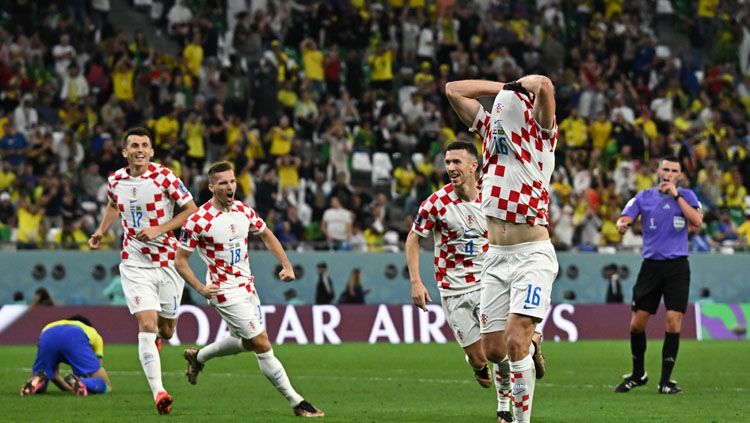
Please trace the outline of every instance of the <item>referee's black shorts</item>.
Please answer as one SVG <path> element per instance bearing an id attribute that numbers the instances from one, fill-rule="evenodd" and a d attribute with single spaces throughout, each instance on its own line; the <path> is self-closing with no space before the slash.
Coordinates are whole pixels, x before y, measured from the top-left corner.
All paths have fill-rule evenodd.
<path id="1" fill-rule="evenodd" d="M 690 269 L 687 257 L 681 257 L 676 259 L 662 260 L 644 259 L 633 292 L 632 310 L 644 310 L 652 314 L 656 313 L 663 295 L 666 309 L 685 313 L 687 309 L 690 279 Z"/>

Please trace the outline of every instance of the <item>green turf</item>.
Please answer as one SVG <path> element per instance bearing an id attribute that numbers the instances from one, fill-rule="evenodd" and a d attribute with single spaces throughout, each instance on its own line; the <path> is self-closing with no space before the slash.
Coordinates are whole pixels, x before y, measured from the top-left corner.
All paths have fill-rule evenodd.
<path id="1" fill-rule="evenodd" d="M 652 378 L 648 385 L 627 394 L 612 394 L 612 388 L 629 368 L 629 347 L 627 342 L 591 341 L 574 343 L 545 343 L 544 350 L 550 366 L 547 376 L 537 384 L 533 413 L 535 422 L 684 421 L 719 422 L 749 421 L 750 417 L 750 342 L 682 342 L 674 376 L 685 392 L 672 397 L 656 393 L 661 342 L 649 342 L 646 367 Z M 296 389 L 307 399 L 327 412 L 326 422 L 411 421 L 493 422 L 495 409 L 493 390 L 480 388 L 474 381 L 457 344 L 431 345 L 348 344 L 339 346 L 287 345 L 275 347 L 276 354 L 284 364 Z M 137 358 L 135 345 L 107 345 L 105 366 L 112 377 L 115 390 L 107 395 L 79 398 L 64 394 L 51 387 L 48 394 L 23 398 L 18 396 L 20 386 L 29 374 L 35 351 L 33 347 L 0 347 L 0 421 L 145 421 L 168 418 L 189 421 L 294 421 L 290 407 L 260 373 L 254 355 L 246 354 L 215 359 L 208 364 L 197 386 L 188 385 L 183 373 L 182 348 L 165 346 L 162 353 L 165 386 L 175 398 L 172 415 L 168 417 L 157 415 Z"/>

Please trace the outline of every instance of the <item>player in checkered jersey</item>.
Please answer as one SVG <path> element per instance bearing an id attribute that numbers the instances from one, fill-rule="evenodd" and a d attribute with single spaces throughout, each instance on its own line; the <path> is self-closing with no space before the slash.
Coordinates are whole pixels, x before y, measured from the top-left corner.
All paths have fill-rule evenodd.
<path id="1" fill-rule="evenodd" d="M 175 265 L 177 270 L 187 283 L 205 297 L 230 328 L 232 334 L 200 349 L 186 349 L 184 355 L 188 365 L 186 374 L 191 384 L 196 384 L 198 375 L 208 360 L 217 357 L 251 351 L 255 353 L 262 372 L 280 393 L 289 401 L 295 415 L 305 417 L 319 417 L 325 414 L 307 401 L 294 390 L 280 361 L 275 357 L 267 334 L 264 328 L 259 299 L 255 289 L 254 278 L 249 267 L 247 247 L 249 235 L 258 236 L 270 252 L 283 265 L 278 277 L 285 282 L 295 280 L 294 270 L 279 241 L 254 210 L 242 202 L 234 199 L 237 185 L 232 166 L 227 162 L 219 162 L 212 165 L 208 171 L 209 187 L 214 196 L 184 222 Z M 207 266 L 206 284 L 200 283 L 187 262 L 196 247 Z"/>
<path id="2" fill-rule="evenodd" d="M 479 303 L 480 299 L 480 275 L 484 254 L 488 247 L 485 219 L 481 211 L 481 199 L 478 187 L 478 154 L 475 146 L 469 142 L 456 141 L 447 146 L 445 150 L 446 172 L 452 182 L 434 193 L 421 204 L 406 242 L 405 249 L 411 284 L 412 300 L 417 307 L 427 312 L 426 304 L 432 300 L 422 281 L 419 269 L 419 259 L 420 241 L 432 233 L 434 241 L 434 273 L 441 298 L 442 308 L 456 339 L 465 352 L 467 361 L 474 371 L 474 377 L 481 386 L 488 388 L 493 385 L 493 377 L 487 365 L 487 360 L 480 341 Z M 505 386 L 498 386 L 498 414 L 509 415 L 509 382 L 507 369 L 505 370 Z M 503 377 L 498 377 L 495 384 L 502 385 Z M 501 375 L 500 368 L 495 368 L 496 374 Z"/>
<path id="3" fill-rule="evenodd" d="M 555 111 L 554 88 L 548 77 L 531 74 L 511 83 L 471 80 L 450 82 L 446 86 L 446 94 L 458 117 L 483 139 L 482 196 L 482 210 L 486 217 L 490 247 L 483 266 L 480 320 L 485 353 L 491 361 L 497 362 L 509 355 L 515 418 L 520 422 L 530 421 L 535 381 L 532 339 L 536 325 L 544 318 L 549 307 L 552 286 L 558 271 L 557 259 L 548 234 L 549 185 L 554 166 L 554 150 L 557 138 Z M 490 114 L 486 112 L 476 98 L 493 95 L 494 101 Z"/>
<path id="4" fill-rule="evenodd" d="M 139 326 L 138 343 L 139 358 L 160 414 L 170 414 L 172 399 L 162 384 L 160 357 L 160 341 L 157 336 L 168 340 L 174 334 L 178 308 L 185 283 L 174 269 L 174 260 L 178 241 L 171 231 L 179 228 L 187 217 L 197 209 L 190 193 L 179 178 L 168 168 L 150 161 L 154 154 L 152 139 L 147 129 L 137 127 L 127 131 L 123 138 L 123 155 L 129 163 L 108 177 L 108 192 L 109 202 L 99 227 L 90 238 L 89 245 L 92 249 L 98 248 L 103 235 L 119 215 L 125 232 L 121 255 L 120 273 L 122 285 L 130 312 L 135 316 Z M 174 215 L 175 206 L 181 207 L 181 211 Z"/>

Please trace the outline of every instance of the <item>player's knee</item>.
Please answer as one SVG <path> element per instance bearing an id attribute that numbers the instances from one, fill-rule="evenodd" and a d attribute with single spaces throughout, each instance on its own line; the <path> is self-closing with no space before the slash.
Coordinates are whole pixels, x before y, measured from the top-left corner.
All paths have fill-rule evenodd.
<path id="1" fill-rule="evenodd" d="M 174 334 L 175 328 L 171 326 L 161 326 L 159 330 L 159 334 L 161 338 L 167 340 L 171 339 Z"/>

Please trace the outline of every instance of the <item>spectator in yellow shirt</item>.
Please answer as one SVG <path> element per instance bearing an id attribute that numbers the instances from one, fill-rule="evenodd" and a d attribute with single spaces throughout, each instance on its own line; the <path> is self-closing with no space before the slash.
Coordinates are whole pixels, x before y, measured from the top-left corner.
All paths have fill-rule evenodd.
<path id="1" fill-rule="evenodd" d="M 597 114 L 596 120 L 589 125 L 589 133 L 591 137 L 592 147 L 595 150 L 603 150 L 606 146 L 612 132 L 612 123 L 606 119 L 605 113 L 602 111 Z"/>
<path id="2" fill-rule="evenodd" d="M 183 58 L 185 59 L 188 70 L 192 76 L 198 78 L 201 72 L 201 68 L 204 56 L 204 50 L 201 44 L 202 42 L 201 35 L 198 31 L 193 34 L 192 42 L 183 49 Z"/>
<path id="3" fill-rule="evenodd" d="M 44 215 L 44 210 L 39 208 L 36 204 L 32 203 L 26 195 L 23 194 L 19 196 L 17 223 L 18 227 L 17 234 L 17 249 L 37 249 L 41 240 L 42 222 Z"/>
<path id="4" fill-rule="evenodd" d="M 563 120 L 559 125 L 559 129 L 563 134 L 567 146 L 569 150 L 574 150 L 586 148 L 587 141 L 588 127 L 584 118 L 579 116 L 576 108 L 572 108 L 568 117 Z"/>
<path id="5" fill-rule="evenodd" d="M 300 44 L 300 49 L 302 56 L 303 68 L 305 76 L 311 83 L 317 97 L 325 92 L 324 77 L 325 57 L 322 51 L 317 46 L 315 42 L 310 38 L 305 38 Z"/>
<path id="6" fill-rule="evenodd" d="M 293 140 L 295 135 L 295 130 L 289 126 L 290 122 L 288 116 L 282 115 L 279 121 L 279 125 L 272 128 L 268 133 L 266 137 L 270 140 L 271 144 L 269 153 L 273 156 L 281 156 L 290 154 Z"/>
<path id="7" fill-rule="evenodd" d="M 172 109 L 169 113 L 162 116 L 156 121 L 154 125 L 155 143 L 156 147 L 164 148 L 166 146 L 170 144 L 171 140 L 178 139 L 180 132 L 180 125 L 177 119 L 178 109 Z"/>
<path id="8" fill-rule="evenodd" d="M 290 118 L 294 116 L 295 107 L 298 101 L 298 96 L 294 87 L 294 81 L 288 80 L 284 82 L 283 87 L 278 91 L 277 98 L 279 102 L 282 107 L 283 113 Z"/>
<path id="9" fill-rule="evenodd" d="M 750 208 L 746 208 L 744 212 L 744 221 L 737 229 L 737 233 L 741 241 L 743 241 L 745 246 L 750 246 Z"/>
<path id="10" fill-rule="evenodd" d="M 186 164 L 190 167 L 200 170 L 205 162 L 205 157 L 206 153 L 205 148 L 206 127 L 200 114 L 194 111 L 190 111 L 183 126 L 182 133 L 182 138 L 185 142 L 187 146 L 186 159 Z"/>
<path id="11" fill-rule="evenodd" d="M 379 43 L 376 48 L 375 53 L 369 57 L 369 62 L 371 69 L 371 87 L 376 90 L 380 90 L 388 92 L 391 90 L 392 86 L 393 73 L 392 69 L 393 63 L 393 53 L 390 49 L 386 49 L 383 43 Z"/>
<path id="12" fill-rule="evenodd" d="M 134 76 L 135 72 L 132 63 L 126 55 L 123 55 L 116 64 L 112 76 L 113 87 L 114 93 L 118 100 L 128 103 L 133 102 L 134 96 Z"/>

